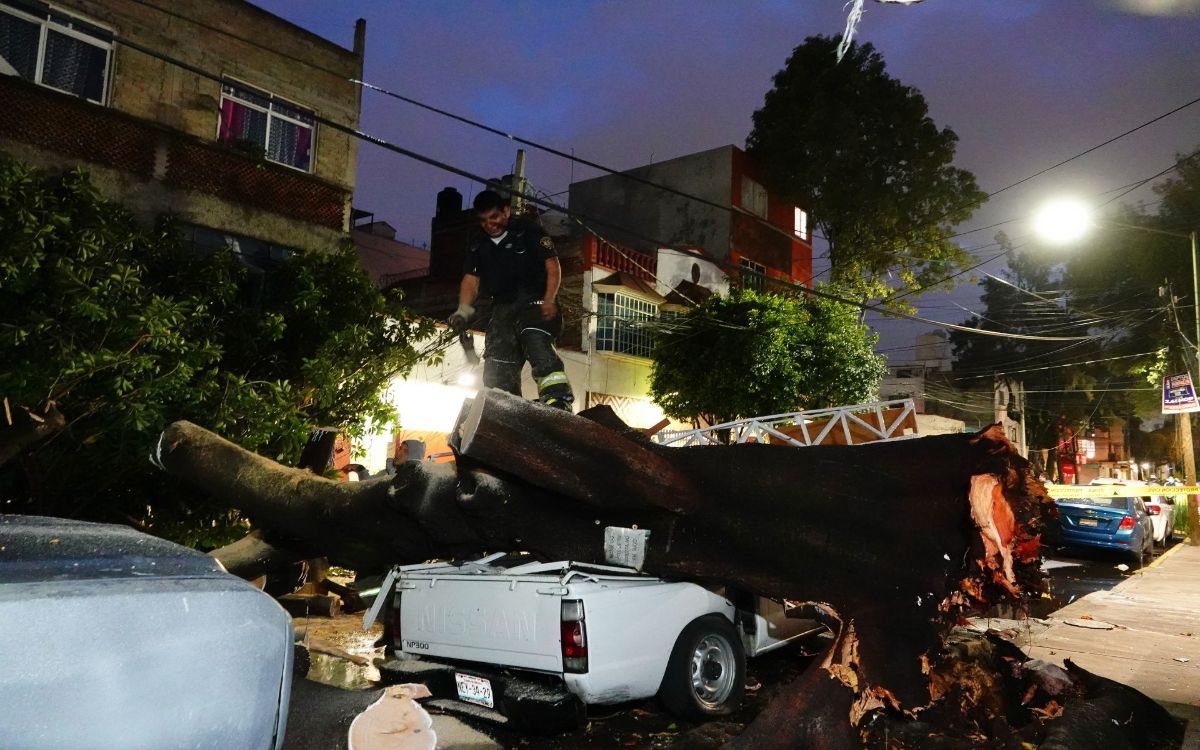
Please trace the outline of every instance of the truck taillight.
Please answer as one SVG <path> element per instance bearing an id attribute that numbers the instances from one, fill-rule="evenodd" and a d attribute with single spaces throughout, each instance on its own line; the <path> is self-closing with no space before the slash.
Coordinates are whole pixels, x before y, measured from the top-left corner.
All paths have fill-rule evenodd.
<path id="1" fill-rule="evenodd" d="M 1147 504 L 1146 508 L 1149 515 L 1159 515 L 1162 509 L 1157 505 L 1151 504 Z"/>
<path id="2" fill-rule="evenodd" d="M 1127 516 L 1121 519 L 1119 527 L 1120 531 L 1130 530 L 1134 528 L 1135 522 L 1133 517 Z"/>
<path id="3" fill-rule="evenodd" d="M 573 673 L 586 673 L 588 669 L 588 649 L 587 644 L 583 602 L 578 600 L 563 600 L 561 604 L 561 647 L 564 672 Z"/>

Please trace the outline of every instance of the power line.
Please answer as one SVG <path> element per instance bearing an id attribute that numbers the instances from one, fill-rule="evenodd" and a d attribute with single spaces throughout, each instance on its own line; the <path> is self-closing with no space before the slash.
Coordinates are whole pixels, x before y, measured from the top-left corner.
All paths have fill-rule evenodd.
<path id="1" fill-rule="evenodd" d="M 422 163 L 489 186 L 506 189 L 494 181 L 393 143 L 317 114 L 312 114 L 312 120 L 338 131 Z M 895 311 L 888 311 L 815 288 L 803 288 L 806 293 L 867 311 L 874 311 L 889 317 L 898 317 L 963 332 L 994 337 L 1041 341 L 1070 341 L 1085 340 L 1091 337 L 1046 337 L 981 330 Z M 532 196 L 527 196 L 526 200 L 542 207 L 559 211 L 564 214 L 614 228 L 640 240 L 662 247 L 678 249 L 674 244 L 643 235 L 576 211 L 563 208 L 551 202 Z M 221 76 L 114 35 L 114 41 L 152 57 L 170 63 L 195 74 L 219 82 L 224 80 Z"/>
<path id="2" fill-rule="evenodd" d="M 1022 248 L 1029 244 L 1027 241 L 1012 246 L 986 260 L 956 272 L 928 285 L 889 296 L 882 301 L 890 302 L 916 294 L 969 272 Z M 1200 155 L 1200 151 L 1196 151 L 1186 157 L 1179 159 L 1169 167 L 1136 182 L 1123 187 L 1128 188 L 1116 196 L 1101 204 L 1101 208 L 1107 205 L 1140 187 L 1176 169 L 1183 163 Z M 1009 223 L 1020 219 L 1011 219 L 999 224 Z M 1184 106 L 1189 106 L 1200 100 L 1198 99 Z M 1101 195 L 1112 191 L 1104 191 Z"/>
<path id="3" fill-rule="evenodd" d="M 631 174 L 627 171 L 620 171 L 537 142 L 451 112 L 362 80 L 350 79 L 353 83 L 412 105 L 562 158 L 660 190 L 734 214 L 744 214 L 779 233 L 791 237 L 787 231 L 751 213 L 743 211 Z M 1103 142 L 987 194 L 988 199 L 1122 139 L 1158 121 L 1200 102 L 1198 97 Z M 1008 220 L 990 226 L 950 235 L 935 241 L 917 242 L 917 246 L 933 245 L 955 237 L 1000 226 L 1015 220 Z M 822 239 L 828 242 L 829 238 L 811 230 L 811 236 Z M 960 272 L 965 273 L 978 266 Z"/>
<path id="4" fill-rule="evenodd" d="M 1052 165 L 1003 187 L 988 194 L 989 198 L 1029 181 L 1124 138 L 1148 126 L 1179 112 L 1200 102 L 1200 96 L 1190 101 L 1140 124 L 1122 133 Z"/>
<path id="5" fill-rule="evenodd" d="M 426 110 L 561 158 L 616 176 L 735 215 L 743 215 L 781 235 L 793 238 L 794 234 L 751 212 L 741 208 L 716 202 L 631 173 L 631 170 L 618 170 L 555 148 L 502 130 L 464 116 L 428 104 L 359 79 L 348 79 L 353 83 L 386 96 L 391 97 Z M 810 230 L 811 236 L 829 241 L 826 237 Z"/>
<path id="6" fill-rule="evenodd" d="M 1041 367 L 1029 368 L 1018 370 L 1011 370 L 1004 372 L 996 372 L 995 375 L 1010 375 L 1021 374 L 1029 372 L 1042 371 L 1067 367 L 1077 367 L 1083 365 L 1087 365 L 1132 358 L 1149 356 L 1157 353 L 1152 351 L 1135 354 L 1115 356 L 1106 358 L 1088 360 Z"/>

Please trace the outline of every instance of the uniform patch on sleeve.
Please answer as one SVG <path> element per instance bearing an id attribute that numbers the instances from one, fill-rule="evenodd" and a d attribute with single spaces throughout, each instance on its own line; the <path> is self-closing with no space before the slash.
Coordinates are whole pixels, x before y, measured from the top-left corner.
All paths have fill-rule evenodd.
<path id="1" fill-rule="evenodd" d="M 554 250 L 554 246 L 553 242 L 549 236 L 543 236 L 540 241 L 540 245 L 547 250 L 552 251 Z"/>

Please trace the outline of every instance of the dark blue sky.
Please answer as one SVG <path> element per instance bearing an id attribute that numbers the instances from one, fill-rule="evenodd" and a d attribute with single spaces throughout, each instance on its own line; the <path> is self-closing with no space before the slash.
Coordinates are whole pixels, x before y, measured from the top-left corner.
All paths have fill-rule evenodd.
<path id="1" fill-rule="evenodd" d="M 356 17 L 367 18 L 366 79 L 381 86 L 614 168 L 628 168 L 730 143 L 742 145 L 772 77 L 806 35 L 840 33 L 845 21 L 843 0 L 643 0 L 513 2 L 450 0 L 427 2 L 259 0 L 263 8 L 348 47 Z M 869 2 L 857 38 L 874 43 L 894 77 L 923 91 L 935 120 L 960 136 L 957 164 L 974 172 L 984 190 L 995 190 L 1200 96 L 1200 0 L 927 0 L 910 8 Z M 1200 104 L 994 199 L 960 230 L 1027 215 L 1045 198 L 1065 191 L 1092 197 L 1169 167 L 1176 153 L 1200 146 Z M 494 176 L 511 171 L 516 146 L 509 141 L 367 91 L 364 95 L 363 130 L 480 175 Z M 436 191 L 452 185 L 468 196 L 479 188 L 465 180 L 364 144 L 360 146 L 357 204 L 396 226 L 401 239 L 427 242 Z M 526 171 L 534 185 L 552 194 L 566 189 L 573 171 L 566 161 L 531 150 Z M 922 310 L 932 317 L 959 323 L 977 295 L 972 287 L 922 300 Z M 1124 6 L 1175 9 L 1172 15 L 1152 16 L 1129 13 Z M 968 248 L 991 243 L 993 231 L 964 236 Z M 1017 242 L 1029 236 L 1028 225 L 1017 222 L 1005 228 Z M 574 179 L 594 176 L 594 171 L 575 165 Z M 1156 200 L 1148 188 L 1125 198 Z M 905 327 L 893 335 L 908 338 L 916 331 Z"/>

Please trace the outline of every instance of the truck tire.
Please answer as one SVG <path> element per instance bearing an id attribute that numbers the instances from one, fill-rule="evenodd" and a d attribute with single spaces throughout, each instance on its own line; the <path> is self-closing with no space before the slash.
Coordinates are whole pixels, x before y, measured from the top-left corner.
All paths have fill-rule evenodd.
<path id="1" fill-rule="evenodd" d="M 740 639 L 733 625 L 722 616 L 713 614 L 699 618 L 689 624 L 681 633 L 671 653 L 658 695 L 663 706 L 672 714 L 688 720 L 703 721 L 716 717 L 728 715 L 738 708 L 743 697 L 745 677 L 745 656 Z"/>

